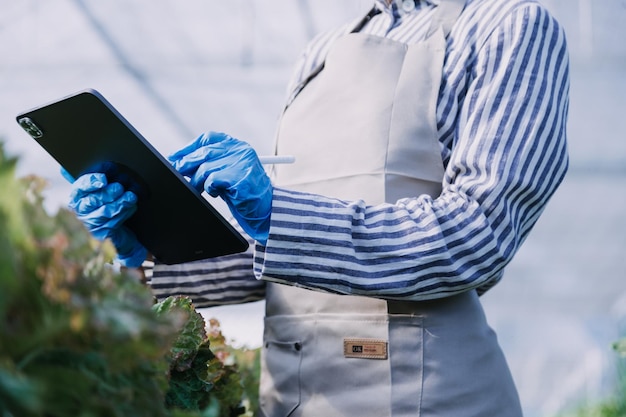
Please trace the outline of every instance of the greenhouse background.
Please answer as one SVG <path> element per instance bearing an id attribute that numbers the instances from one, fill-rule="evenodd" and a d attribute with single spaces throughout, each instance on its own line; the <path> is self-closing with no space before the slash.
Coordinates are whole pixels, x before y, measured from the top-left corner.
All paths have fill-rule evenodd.
<path id="1" fill-rule="evenodd" d="M 252 143 L 261 154 L 271 152 L 274 131 L 291 68 L 308 39 L 317 33 L 358 16 L 370 6 L 369 0 L 106 0 L 4 0 L 0 23 L 0 135 L 9 153 L 20 157 L 19 174 L 37 174 L 50 180 L 46 203 L 51 211 L 66 203 L 69 188 L 58 173 L 58 166 L 16 124 L 14 118 L 21 111 L 86 88 L 97 88 L 163 154 L 173 151 L 205 130 L 221 130 Z M 626 275 L 623 264 L 626 253 L 626 116 L 626 83 L 623 78 L 626 68 L 626 0 L 543 0 L 566 29 L 572 61 L 572 81 L 569 131 L 571 171 L 507 272 L 502 283 L 483 297 L 489 320 L 497 332 L 510 363 L 528 417 L 548 417 L 581 403 L 594 401 L 610 393 L 616 379 L 612 343 L 626 333 Z M 205 310 L 204 315 L 218 317 L 227 336 L 253 348 L 261 341 L 263 302 L 246 305 Z"/>

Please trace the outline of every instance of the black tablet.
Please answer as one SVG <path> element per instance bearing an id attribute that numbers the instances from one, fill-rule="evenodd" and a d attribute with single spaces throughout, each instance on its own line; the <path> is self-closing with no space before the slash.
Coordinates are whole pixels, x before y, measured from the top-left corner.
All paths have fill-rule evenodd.
<path id="1" fill-rule="evenodd" d="M 138 195 L 138 210 L 125 224 L 137 235 L 138 239 L 161 263 L 174 264 L 241 252 L 249 246 L 247 242 L 213 206 L 180 175 L 162 155 L 126 121 L 99 92 L 89 89 L 20 114 L 16 119 L 23 129 L 43 147 L 49 154 L 75 178 L 89 172 L 104 172 L 110 182 L 119 182 Z"/>

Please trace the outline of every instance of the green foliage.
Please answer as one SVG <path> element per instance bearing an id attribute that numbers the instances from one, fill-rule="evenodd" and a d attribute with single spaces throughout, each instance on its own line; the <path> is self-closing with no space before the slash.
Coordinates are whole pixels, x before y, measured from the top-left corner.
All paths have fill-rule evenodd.
<path id="1" fill-rule="evenodd" d="M 616 352 L 623 358 L 626 358 L 626 337 L 625 337 L 614 343 L 613 347 Z"/>
<path id="2" fill-rule="evenodd" d="M 234 365 L 226 365 L 209 349 L 210 341 L 207 336 L 205 323 L 203 318 L 194 308 L 189 298 L 185 297 L 169 297 L 154 306 L 155 311 L 160 315 L 176 312 L 186 313 L 187 319 L 171 349 L 170 360 L 170 389 L 166 396 L 166 404 L 170 407 L 185 409 L 202 410 L 217 403 L 221 412 L 219 417 L 228 417 L 232 414 L 238 415 L 244 410 L 239 410 L 243 389 Z"/>
<path id="3" fill-rule="evenodd" d="M 225 366 L 210 350 L 203 320 L 187 299 L 176 297 L 155 305 L 151 292 L 134 274 L 114 271 L 109 264 L 115 249 L 108 243 L 96 242 L 70 212 L 62 209 L 52 217 L 43 208 L 41 193 L 46 184 L 40 179 L 32 177 L 15 180 L 15 159 L 7 158 L 0 142 L 0 417 L 130 416 L 139 417 L 218 417 L 236 415 L 242 394 L 242 388 L 234 366 Z"/>

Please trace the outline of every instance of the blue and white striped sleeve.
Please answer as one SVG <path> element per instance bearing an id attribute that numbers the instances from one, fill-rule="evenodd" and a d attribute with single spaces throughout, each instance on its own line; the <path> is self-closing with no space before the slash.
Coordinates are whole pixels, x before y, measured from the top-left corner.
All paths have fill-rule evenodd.
<path id="1" fill-rule="evenodd" d="M 567 49 L 563 32 L 555 20 L 542 8 L 529 3 L 510 12 L 479 48 L 469 73 L 466 93 L 460 102 L 454 129 L 455 139 L 447 163 L 442 193 L 436 200 L 426 196 L 401 200 L 394 204 L 368 206 L 362 201 L 349 202 L 276 188 L 274 195 L 270 233 L 266 247 L 257 244 L 254 265 L 256 276 L 264 280 L 335 293 L 351 294 L 393 299 L 420 300 L 439 298 L 474 289 L 483 292 L 499 281 L 504 268 L 512 259 L 567 171 L 566 127 L 569 82 Z"/>

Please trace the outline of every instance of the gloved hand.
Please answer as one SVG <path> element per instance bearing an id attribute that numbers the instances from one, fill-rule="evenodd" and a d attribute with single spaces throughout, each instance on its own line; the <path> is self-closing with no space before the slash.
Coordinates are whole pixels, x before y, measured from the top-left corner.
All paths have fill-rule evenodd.
<path id="1" fill-rule="evenodd" d="M 202 135 L 190 144 L 168 157 L 174 168 L 184 176 L 189 177 L 192 185 L 199 191 L 205 190 L 209 194 L 214 197 L 220 196 L 227 204 L 232 214 L 246 232 L 254 239 L 265 245 L 268 238 L 273 190 L 270 180 L 252 147 L 248 144 L 223 133 L 210 132 Z"/>
<path id="2" fill-rule="evenodd" d="M 134 214 L 137 208 L 137 196 L 129 191 L 125 191 L 122 185 L 118 183 L 109 184 L 105 174 L 99 173 L 88 173 L 78 178 L 73 184 L 69 206 L 94 237 L 100 240 L 110 239 L 116 248 L 118 261 L 125 267 L 139 267 L 147 257 L 147 250 L 140 244 L 132 231 L 125 227 L 123 223 Z M 66 179 L 73 179 L 67 172 L 61 172 Z"/>

